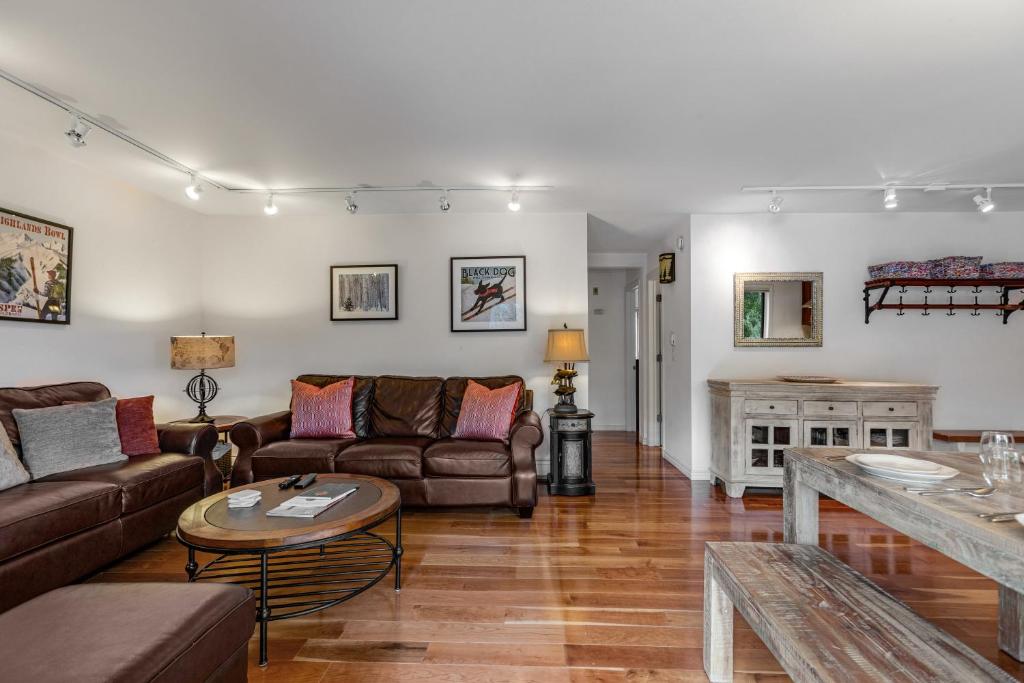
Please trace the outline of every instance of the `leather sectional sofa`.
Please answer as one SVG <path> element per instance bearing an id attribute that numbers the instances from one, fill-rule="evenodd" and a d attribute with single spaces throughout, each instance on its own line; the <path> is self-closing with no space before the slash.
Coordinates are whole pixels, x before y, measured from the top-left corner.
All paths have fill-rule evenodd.
<path id="1" fill-rule="evenodd" d="M 239 448 L 231 478 L 232 487 L 293 474 L 339 472 L 387 478 L 399 487 L 404 505 L 429 506 L 499 505 L 516 507 L 521 517 L 530 517 L 537 500 L 537 480 L 534 451 L 544 438 L 539 417 L 532 410 L 532 391 L 522 390 L 516 415 L 506 442 L 464 440 L 452 438 L 469 378 L 492 389 L 524 382 L 520 377 L 417 377 L 356 375 L 353 394 L 354 439 L 290 439 L 291 411 L 284 411 L 248 420 L 232 427 L 231 440 Z M 321 387 L 343 380 L 353 375 L 301 375 L 296 380 Z"/>
<path id="2" fill-rule="evenodd" d="M 130 457 L 127 461 L 69 471 L 38 479 L 0 492 L 0 680 L 52 683 L 67 681 L 125 681 L 153 683 L 244 683 L 247 679 L 247 645 L 254 630 L 256 605 L 251 591 L 243 586 L 224 584 L 187 584 L 183 567 L 180 583 L 91 583 L 69 585 L 175 529 L 179 514 L 190 504 L 223 488 L 223 479 L 210 456 L 218 435 L 211 425 L 158 425 L 161 454 Z M 20 453 L 20 439 L 11 409 L 44 407 L 109 398 L 110 393 L 101 383 L 79 382 L 38 387 L 0 389 L 0 423 Z"/>
<path id="3" fill-rule="evenodd" d="M 0 586 L 0 612 L 47 591 L 71 583 L 160 538 L 175 528 L 179 516 L 186 507 L 223 487 L 223 479 L 210 456 L 218 435 L 211 425 L 174 424 L 157 426 L 162 454 L 134 456 L 125 461 L 54 474 L 0 492 Z M 21 447 L 18 429 L 11 412 L 15 408 L 37 408 L 110 398 L 110 392 L 104 385 L 88 381 L 28 388 L 0 388 L 0 423 L 17 449 Z"/>

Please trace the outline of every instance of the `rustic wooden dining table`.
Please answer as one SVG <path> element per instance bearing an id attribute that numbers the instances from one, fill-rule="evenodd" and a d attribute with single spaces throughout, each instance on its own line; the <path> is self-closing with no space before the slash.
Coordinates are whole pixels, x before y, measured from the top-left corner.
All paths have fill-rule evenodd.
<path id="1" fill-rule="evenodd" d="M 979 513 L 1024 512 L 1024 487 L 1001 488 L 991 497 L 977 498 L 962 494 L 924 496 L 904 490 L 908 486 L 919 486 L 870 475 L 840 457 L 863 451 L 849 448 L 794 448 L 785 450 L 784 481 L 784 536 L 786 542 L 817 545 L 819 522 L 818 500 L 820 493 L 859 511 L 990 578 L 999 584 L 999 647 L 1017 661 L 1024 661 L 1024 527 L 1014 521 L 995 523 L 978 517 Z M 981 462 L 975 454 L 927 451 L 899 451 L 903 455 L 927 460 L 958 469 L 960 474 L 934 487 L 985 487 Z"/>

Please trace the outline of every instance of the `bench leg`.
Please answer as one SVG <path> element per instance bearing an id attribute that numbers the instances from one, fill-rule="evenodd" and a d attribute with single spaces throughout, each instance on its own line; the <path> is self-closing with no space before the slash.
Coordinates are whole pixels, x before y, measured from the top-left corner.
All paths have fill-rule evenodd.
<path id="1" fill-rule="evenodd" d="M 1000 649 L 1018 661 L 1024 660 L 1024 595 L 1004 586 L 999 586 L 999 611 L 998 642 Z"/>
<path id="2" fill-rule="evenodd" d="M 733 680 L 733 604 L 716 580 L 714 564 L 710 556 L 705 555 L 703 652 L 704 669 L 711 682 L 727 682 Z"/>

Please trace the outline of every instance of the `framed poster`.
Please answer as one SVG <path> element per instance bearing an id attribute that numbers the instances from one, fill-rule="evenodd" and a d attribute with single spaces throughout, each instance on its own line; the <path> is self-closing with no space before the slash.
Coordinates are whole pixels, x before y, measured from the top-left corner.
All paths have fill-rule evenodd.
<path id="1" fill-rule="evenodd" d="M 53 222 L 0 208 L 0 321 L 5 320 L 70 325 L 71 266 L 73 229 Z"/>
<path id="2" fill-rule="evenodd" d="M 451 332 L 527 330 L 526 273 L 525 256 L 499 256 L 495 257 L 453 257 L 450 262 L 450 303 Z"/>
<path id="3" fill-rule="evenodd" d="M 397 264 L 387 265 L 354 265 L 334 266 L 330 267 L 331 309 L 331 321 L 398 320 L 398 293 Z"/>

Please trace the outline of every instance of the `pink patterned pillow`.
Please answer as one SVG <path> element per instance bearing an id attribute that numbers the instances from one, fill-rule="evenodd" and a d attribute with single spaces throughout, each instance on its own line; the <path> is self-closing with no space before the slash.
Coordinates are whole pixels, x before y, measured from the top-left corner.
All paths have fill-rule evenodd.
<path id="1" fill-rule="evenodd" d="M 345 380 L 320 388 L 301 382 L 292 380 L 292 409 L 291 438 L 351 438 L 355 436 L 353 429 L 352 407 L 354 376 Z"/>
<path id="2" fill-rule="evenodd" d="M 507 439 L 512 422 L 515 416 L 515 410 L 521 389 L 521 382 L 492 390 L 470 379 L 462 401 L 453 438 L 503 441 Z"/>

